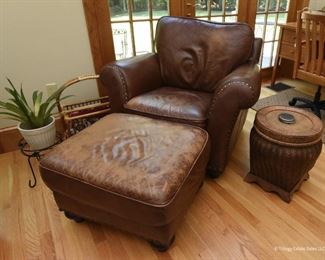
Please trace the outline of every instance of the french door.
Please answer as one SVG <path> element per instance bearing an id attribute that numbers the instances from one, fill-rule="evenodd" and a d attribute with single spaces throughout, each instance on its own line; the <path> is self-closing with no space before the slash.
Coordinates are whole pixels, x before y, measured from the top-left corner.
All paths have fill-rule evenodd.
<path id="1" fill-rule="evenodd" d="M 261 57 L 260 64 L 262 68 L 268 68 L 273 66 L 274 64 L 277 48 L 280 31 L 279 23 L 285 23 L 287 20 L 289 8 L 290 0 L 257 0 L 257 8 L 255 24 L 255 37 L 262 38 L 264 42 L 263 44 L 262 53 Z"/>
<path id="2" fill-rule="evenodd" d="M 166 15 L 169 15 L 169 0 L 109 0 L 110 20 L 112 30 L 114 46 L 115 56 L 116 59 L 122 59 L 155 51 L 154 50 L 154 38 L 156 25 L 159 18 Z"/>
<path id="3" fill-rule="evenodd" d="M 238 2 L 241 0 L 196 0 L 195 3 L 195 17 L 199 19 L 214 21 L 219 22 L 235 22 L 237 21 L 238 13 Z"/>

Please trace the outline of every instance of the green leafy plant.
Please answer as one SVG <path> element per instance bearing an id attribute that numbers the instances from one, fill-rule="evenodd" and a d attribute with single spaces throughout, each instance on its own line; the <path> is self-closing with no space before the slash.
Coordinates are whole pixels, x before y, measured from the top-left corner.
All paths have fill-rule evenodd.
<path id="1" fill-rule="evenodd" d="M 32 95 L 32 99 L 33 103 L 31 107 L 26 100 L 21 84 L 20 90 L 19 92 L 8 77 L 7 80 L 10 84 L 10 88 L 6 87 L 5 89 L 11 96 L 8 102 L 4 102 L 0 101 L 0 115 L 4 116 L 4 118 L 13 120 L 21 122 L 21 126 L 25 129 L 34 129 L 42 127 L 47 125 L 52 121 L 51 117 L 53 109 L 55 108 L 57 103 L 57 99 L 60 94 L 64 89 L 63 86 L 59 88 L 53 93 L 44 101 L 42 103 L 43 91 L 35 90 Z M 71 96 L 66 96 L 59 99 L 60 101 Z"/>

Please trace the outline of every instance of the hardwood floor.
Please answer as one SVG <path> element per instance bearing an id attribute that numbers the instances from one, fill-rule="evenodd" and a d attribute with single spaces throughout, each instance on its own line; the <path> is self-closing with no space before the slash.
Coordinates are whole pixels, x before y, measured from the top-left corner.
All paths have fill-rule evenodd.
<path id="1" fill-rule="evenodd" d="M 258 185 L 245 183 L 241 178 L 249 171 L 249 134 L 255 114 L 251 109 L 248 118 L 232 156 L 231 160 L 224 174 L 216 180 L 206 179 L 205 184 L 194 201 L 177 233 L 175 242 L 168 252 L 160 253 L 152 249 L 145 240 L 110 227 L 88 222 L 78 224 L 65 218 L 58 210 L 51 193 L 42 181 L 37 170 L 38 185 L 32 190 L 28 186 L 30 172 L 26 158 L 18 152 L 12 152 L 0 155 L 0 259 L 167 259 L 325 259 L 325 145 L 315 166 L 310 172 L 311 177 L 294 196 L 290 204 L 285 203 L 276 194 L 264 192 Z M 272 91 L 263 88 L 261 97 L 272 95 Z M 33 166 L 37 169 L 37 161 Z"/>

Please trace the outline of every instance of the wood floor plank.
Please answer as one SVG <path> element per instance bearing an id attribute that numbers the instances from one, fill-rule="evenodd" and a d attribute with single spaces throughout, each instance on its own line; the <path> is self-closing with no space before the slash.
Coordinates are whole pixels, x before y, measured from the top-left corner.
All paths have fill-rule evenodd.
<path id="1" fill-rule="evenodd" d="M 28 188 L 28 181 L 31 175 L 27 160 L 19 151 L 0 155 L 0 259 L 61 259 L 169 259 L 294 259 L 325 259 L 325 149 L 324 145 L 319 159 L 310 173 L 310 179 L 304 183 L 299 191 L 295 193 L 290 204 L 283 202 L 276 194 L 263 191 L 258 185 L 244 182 L 243 178 L 249 171 L 249 134 L 255 118 L 255 111 L 249 110 L 248 117 L 225 172 L 218 179 L 212 180 L 208 178 L 194 200 L 176 234 L 175 242 L 168 251 L 163 253 L 155 251 L 146 241 L 138 237 L 105 225 L 90 222 L 76 223 L 66 218 L 58 209 L 51 192 L 41 180 L 37 169 L 36 173 L 39 184 L 33 189 Z M 265 97 L 274 93 L 263 87 L 261 97 Z M 302 85 L 300 89 L 310 95 L 313 90 Z M 39 162 L 33 160 L 33 164 L 36 170 Z"/>
<path id="2" fill-rule="evenodd" d="M 177 240 L 180 242 L 179 245 L 181 249 L 184 253 L 186 259 L 196 259 L 200 258 L 205 259 L 209 259 L 213 258 L 213 254 L 209 249 L 209 248 L 205 242 L 200 236 L 199 234 L 194 231 L 190 224 L 191 222 L 188 217 L 185 217 L 185 221 L 181 224 L 180 229 L 179 236 L 178 234 Z M 197 245 L 194 248 L 193 245 Z"/>
<path id="3" fill-rule="evenodd" d="M 102 228 L 105 234 L 105 236 L 109 245 L 110 253 L 110 259 L 114 258 L 114 256 L 115 256 L 120 259 L 130 259 L 129 255 L 126 249 L 123 245 L 122 243 L 123 237 L 129 235 L 119 231 L 114 228 L 107 228 L 107 227 L 103 225 Z"/>

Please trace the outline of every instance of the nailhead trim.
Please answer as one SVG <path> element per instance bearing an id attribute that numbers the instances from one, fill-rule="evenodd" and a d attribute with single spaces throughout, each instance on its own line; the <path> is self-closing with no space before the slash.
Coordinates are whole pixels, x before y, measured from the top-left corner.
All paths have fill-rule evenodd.
<path id="1" fill-rule="evenodd" d="M 128 96 L 127 85 L 124 77 L 119 67 L 118 66 L 114 66 L 112 67 L 115 72 L 119 75 L 119 78 L 122 84 L 123 92 L 124 103 L 126 103 L 128 100 Z"/>
<path id="2" fill-rule="evenodd" d="M 231 81 L 226 84 L 220 89 L 216 92 L 212 101 L 210 108 L 209 115 L 207 116 L 210 116 L 213 110 L 216 103 L 217 99 L 221 94 L 223 92 L 230 86 L 234 84 L 236 84 L 247 87 L 252 91 L 251 99 L 253 99 L 253 87 L 249 84 L 247 82 L 239 81 Z"/>
<path id="3" fill-rule="evenodd" d="M 247 87 L 251 90 L 251 95 L 250 99 L 252 100 L 254 96 L 253 87 L 249 84 L 247 82 L 239 81 L 231 81 L 226 84 L 220 89 L 216 92 L 212 101 L 212 102 L 208 116 L 209 117 L 210 117 L 218 98 L 221 94 L 223 92 L 230 86 L 234 84 L 236 84 Z M 230 139 L 232 134 L 232 130 L 231 130 L 228 130 L 226 134 L 227 144 L 226 150 L 227 150 L 227 157 L 229 153 L 230 143 Z M 237 120 L 237 118 L 239 114 L 235 114 L 231 120 L 232 129 L 233 129 L 234 126 Z M 214 169 L 218 168 L 217 165 L 211 165 Z"/>

